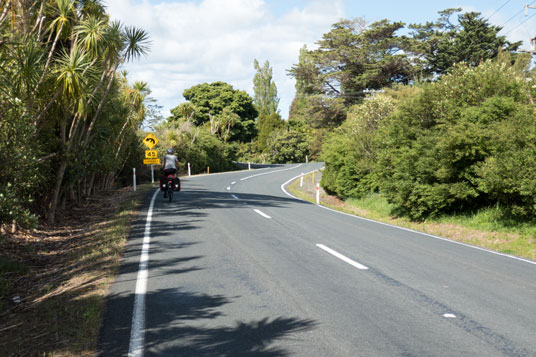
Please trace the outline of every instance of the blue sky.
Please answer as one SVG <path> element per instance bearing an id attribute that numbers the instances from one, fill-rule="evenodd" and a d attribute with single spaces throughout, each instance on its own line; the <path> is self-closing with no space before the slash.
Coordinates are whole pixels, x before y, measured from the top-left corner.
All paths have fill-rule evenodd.
<path id="1" fill-rule="evenodd" d="M 112 18 L 121 20 L 125 25 L 132 25 L 145 29 L 152 39 L 153 45 L 150 55 L 138 62 L 125 65 L 130 81 L 141 80 L 148 82 L 153 96 L 163 108 L 164 117 L 169 114 L 169 110 L 184 101 L 182 92 L 193 85 L 205 82 L 226 81 L 235 87 L 253 94 L 254 59 L 258 59 L 261 63 L 268 59 L 272 67 L 280 99 L 280 113 L 287 119 L 289 107 L 294 96 L 294 81 L 286 72 L 298 61 L 299 49 L 305 44 L 310 48 L 329 30 L 331 25 L 342 18 L 361 17 L 371 22 L 386 18 L 393 21 L 401 21 L 407 24 L 433 21 L 438 18 L 438 11 L 448 8 L 460 7 L 465 11 L 478 11 L 494 25 L 504 26 L 502 33 L 511 41 L 524 41 L 523 48 L 529 48 L 529 38 L 536 36 L 536 9 L 529 9 L 526 17 L 523 9 L 526 1 L 512 0 L 408 1 L 291 0 L 107 0 L 107 6 Z M 536 0 L 527 2 L 536 5 Z"/>

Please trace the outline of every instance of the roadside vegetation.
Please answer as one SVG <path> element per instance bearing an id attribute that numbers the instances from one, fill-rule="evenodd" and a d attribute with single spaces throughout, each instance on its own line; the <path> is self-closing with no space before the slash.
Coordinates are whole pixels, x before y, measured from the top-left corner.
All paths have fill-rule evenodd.
<path id="1" fill-rule="evenodd" d="M 93 355 L 107 285 L 113 276 L 129 227 L 134 207 L 140 198 L 121 188 L 130 182 L 132 167 L 139 167 L 143 154 L 141 124 L 154 114 L 148 86 L 143 82 L 130 83 L 120 65 L 148 54 L 150 42 L 148 34 L 142 29 L 111 21 L 102 1 L 54 0 L 1 0 L 0 6 L 0 354 L 4 356 L 41 355 Z"/>
<path id="2" fill-rule="evenodd" d="M 321 132 L 320 149 L 313 157 L 325 163 L 321 184 L 336 205 L 363 216 L 424 231 L 511 254 L 535 259 L 536 215 L 535 147 L 536 120 L 534 99 L 536 84 L 530 55 L 515 52 L 520 43 L 510 43 L 498 34 L 500 28 L 491 25 L 477 13 L 461 13 L 459 9 L 450 9 L 440 12 L 439 20 L 423 25 L 410 25 L 410 36 L 399 36 L 396 32 L 405 25 L 385 20 L 370 25 L 359 19 L 341 21 L 322 37 L 316 50 L 302 49 L 299 62 L 290 72 L 297 80 L 297 92 L 289 119 L 303 122 Z"/>
<path id="3" fill-rule="evenodd" d="M 102 0 L 0 0 L 0 351 L 15 354 L 91 355 L 101 316 L 104 295 L 118 261 L 134 209 L 145 190 L 129 193 L 123 189 L 131 182 L 131 168 L 137 168 L 138 177 L 146 175 L 142 139 L 150 129 L 160 141 L 155 150 L 176 149 L 183 174 L 190 162 L 192 174 L 233 169 L 233 161 L 268 163 L 290 163 L 317 160 L 325 163 L 321 181 L 325 203 L 352 213 L 536 260 L 536 117 L 535 112 L 536 78 L 529 54 L 517 52 L 521 43 L 510 43 L 481 14 L 453 9 L 440 10 L 438 20 L 424 24 L 408 24 L 387 19 L 368 24 L 364 19 L 342 19 L 318 40 L 316 49 L 301 48 L 295 65 L 287 71 L 296 81 L 296 93 L 287 119 L 280 116 L 279 100 L 269 61 L 254 60 L 253 96 L 222 81 L 196 84 L 182 93 L 185 100 L 172 109 L 169 117 L 163 118 L 146 82 L 131 83 L 121 65 L 150 53 L 149 35 L 142 29 L 111 21 Z"/>
<path id="4" fill-rule="evenodd" d="M 60 217 L 62 223 L 55 226 L 44 226 L 32 231 L 22 231 L 0 237 L 0 249 L 5 255 L 0 260 L 0 288 L 3 296 L 0 302 L 0 350 L 4 356 L 69 356 L 94 355 L 108 287 L 117 272 L 123 249 L 133 221 L 137 214 L 137 209 L 148 191 L 154 189 L 151 184 L 139 185 L 136 192 L 129 188 L 99 194 Z"/>
<path id="5" fill-rule="evenodd" d="M 138 58 L 148 53 L 150 43 L 147 33 L 141 29 L 110 21 L 103 4 L 98 1 L 48 0 L 0 1 L 0 117 L 0 229 L 5 230 L 10 226 L 35 227 L 39 219 L 44 219 L 49 224 L 54 224 L 59 211 L 95 193 L 113 188 L 131 169 L 133 160 L 143 155 L 139 144 L 138 129 L 146 115 L 145 100 L 150 91 L 146 83 L 140 82 L 129 85 L 126 72 L 119 71 L 121 64 Z"/>
<path id="6" fill-rule="evenodd" d="M 501 219 L 501 213 L 495 208 L 483 209 L 473 214 L 453 215 L 448 215 L 417 221 L 396 214 L 395 205 L 389 203 L 385 197 L 378 193 L 371 193 L 359 199 L 351 198 L 342 200 L 335 196 L 329 194 L 321 188 L 320 204 L 339 211 L 374 220 L 427 233 L 433 235 L 515 256 L 536 260 L 536 224 L 529 222 L 512 221 Z M 315 184 L 311 182 L 311 174 L 304 176 L 304 184 L 301 188 L 298 179 L 289 184 L 289 191 L 295 196 L 316 204 Z M 320 182 L 323 172 L 316 172 L 314 182 Z"/>

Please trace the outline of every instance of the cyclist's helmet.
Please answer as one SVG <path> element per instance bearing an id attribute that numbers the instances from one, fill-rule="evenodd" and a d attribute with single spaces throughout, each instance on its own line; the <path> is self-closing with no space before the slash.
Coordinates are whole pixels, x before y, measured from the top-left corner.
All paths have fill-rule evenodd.
<path id="1" fill-rule="evenodd" d="M 171 148 L 170 147 L 167 151 L 167 153 L 171 155 L 172 154 L 174 153 L 174 150 Z"/>

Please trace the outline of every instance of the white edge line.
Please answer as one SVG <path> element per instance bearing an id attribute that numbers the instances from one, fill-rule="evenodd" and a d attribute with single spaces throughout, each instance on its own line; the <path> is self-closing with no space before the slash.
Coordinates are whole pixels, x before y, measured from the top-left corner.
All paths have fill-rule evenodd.
<path id="1" fill-rule="evenodd" d="M 155 199 L 160 189 L 157 189 L 153 195 L 150 204 L 147 215 L 144 235 L 141 253 L 139 263 L 139 268 L 137 277 L 131 331 L 128 356 L 143 356 L 144 350 L 145 335 L 144 331 L 145 327 L 145 296 L 147 288 L 149 251 L 150 243 L 151 236 L 150 236 L 152 216 Z"/>
<path id="2" fill-rule="evenodd" d="M 466 243 L 456 241 L 422 232 L 403 227 L 398 226 L 362 217 L 350 214 L 333 209 L 320 205 L 315 205 L 324 209 L 340 214 L 374 223 L 414 233 L 447 242 L 478 250 L 505 257 L 520 261 L 534 265 L 536 265 L 536 261 L 534 261 L 511 255 L 468 244 Z M 289 193 L 284 187 L 294 180 L 298 179 L 302 175 L 299 175 L 292 178 L 281 185 L 282 191 L 288 196 L 298 200 L 310 203 L 310 202 L 297 197 Z M 311 173 L 319 170 L 315 170 L 308 173 L 307 174 Z"/>
<path id="3" fill-rule="evenodd" d="M 300 165 L 293 166 L 289 168 L 281 169 L 283 170 L 278 170 L 267 172 L 257 174 L 253 175 L 243 178 L 240 179 L 240 181 L 248 180 L 249 179 L 255 177 L 269 174 L 274 173 L 291 170 L 299 167 L 303 165 L 304 164 L 298 164 Z"/>
<path id="4" fill-rule="evenodd" d="M 264 217 L 268 219 L 270 219 L 272 218 L 268 215 L 257 209 L 254 209 L 255 212 Z"/>
<path id="5" fill-rule="evenodd" d="M 299 198 L 289 193 L 285 188 L 285 186 L 289 184 L 290 182 L 299 178 L 303 175 L 301 174 L 299 175 L 294 177 L 287 181 L 281 185 L 281 190 L 287 195 L 292 198 L 302 201 L 310 203 L 310 202 L 307 201 Z M 314 172 L 319 171 L 319 169 L 315 169 L 317 170 L 310 171 L 306 173 L 303 174 L 304 176 Z"/>
<path id="6" fill-rule="evenodd" d="M 355 267 L 360 270 L 368 270 L 368 267 L 365 266 L 341 254 L 329 248 L 322 244 L 316 244 L 317 247 L 325 251 L 343 261 Z"/>

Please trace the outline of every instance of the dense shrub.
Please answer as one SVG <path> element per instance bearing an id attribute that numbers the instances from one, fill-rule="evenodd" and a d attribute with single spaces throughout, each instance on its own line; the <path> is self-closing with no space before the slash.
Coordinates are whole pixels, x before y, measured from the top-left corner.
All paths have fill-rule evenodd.
<path id="1" fill-rule="evenodd" d="M 359 198 L 368 193 L 378 190 L 377 174 L 375 170 L 376 160 L 377 144 L 374 139 L 379 123 L 394 110 L 394 101 L 384 95 L 370 98 L 363 103 L 350 108 L 347 119 L 342 126 L 335 130 L 327 139 L 322 148 L 322 159 L 325 163 L 325 168 L 322 179 L 322 186 L 330 192 L 335 193 L 342 198 L 352 197 Z"/>
<path id="2" fill-rule="evenodd" d="M 22 115 L 23 109 L 21 104 L 14 101 L 10 103 L 9 99 L 0 94 L 1 111 L 5 116 L 0 115 L 0 224 L 15 222 L 23 226 L 32 226 L 37 222 L 37 218 L 34 214 L 35 193 L 39 191 L 40 185 L 43 181 L 43 176 L 39 173 L 37 156 L 39 152 L 39 148 L 33 137 L 36 128 L 31 125 L 31 117 Z"/>
<path id="3" fill-rule="evenodd" d="M 160 140 L 157 148 L 160 152 L 160 157 L 165 156 L 165 151 L 169 148 L 174 148 L 180 163 L 179 172 L 186 173 L 188 163 L 190 163 L 192 174 L 204 172 L 209 168 L 211 172 L 218 172 L 227 170 L 234 167 L 232 161 L 236 159 L 236 154 L 239 146 L 235 143 L 229 143 L 221 141 L 215 135 L 210 132 L 208 127 L 197 127 L 186 121 L 172 121 L 162 124 L 156 128 L 155 134 Z"/>
<path id="4" fill-rule="evenodd" d="M 507 60 L 488 61 L 473 69 L 463 64 L 455 66 L 451 74 L 437 82 L 425 86 L 422 93 L 403 102 L 395 113 L 381 125 L 376 139 L 380 149 L 377 166 L 381 189 L 387 197 L 401 212 L 415 219 L 421 219 L 446 213 L 468 211 L 492 205 L 504 206 L 512 215 L 523 216 L 536 213 L 535 199 L 536 181 L 531 179 L 536 171 L 536 162 L 533 158 L 536 151 L 536 121 L 533 105 L 529 104 L 531 88 L 519 66 L 511 66 Z"/>
<path id="5" fill-rule="evenodd" d="M 306 157 L 310 155 L 309 150 L 312 140 L 310 128 L 309 128 L 302 122 L 292 121 L 283 129 L 274 131 L 267 142 L 268 148 L 268 161 L 272 163 L 285 164 L 304 162 L 306 161 Z"/>

